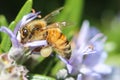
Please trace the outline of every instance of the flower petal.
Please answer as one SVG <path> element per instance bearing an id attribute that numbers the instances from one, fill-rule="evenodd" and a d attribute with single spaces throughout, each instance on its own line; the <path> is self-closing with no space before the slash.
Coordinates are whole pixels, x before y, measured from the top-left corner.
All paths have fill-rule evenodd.
<path id="1" fill-rule="evenodd" d="M 72 73 L 73 67 L 71 65 L 67 64 L 68 73 Z"/>
<path id="2" fill-rule="evenodd" d="M 78 80 L 82 80 L 82 74 L 78 74 L 77 79 Z"/>
<path id="3" fill-rule="evenodd" d="M 62 61 L 66 64 L 68 64 L 68 61 L 64 58 L 62 56 L 58 55 L 58 56 L 61 60 Z"/>
<path id="4" fill-rule="evenodd" d="M 72 77 L 66 77 L 68 78 L 64 79 L 65 80 L 76 80 Z"/>
<path id="5" fill-rule="evenodd" d="M 46 46 L 47 45 L 47 41 L 45 40 L 39 40 L 41 41 L 37 41 L 29 42 L 25 44 L 24 43 L 24 47 L 33 47 Z"/>
<path id="6" fill-rule="evenodd" d="M 93 42 L 98 41 L 105 42 L 106 41 L 106 37 L 101 33 L 98 33 L 89 41 L 95 43 Z"/>
<path id="7" fill-rule="evenodd" d="M 1 32 L 4 32 L 8 34 L 9 35 L 12 42 L 12 45 L 15 47 L 19 47 L 19 45 L 18 41 L 16 37 L 11 30 L 6 27 L 2 26 L 0 29 Z"/>
<path id="8" fill-rule="evenodd" d="M 90 41 L 90 45 L 91 43 L 94 47 L 92 48 L 95 50 L 92 50 L 96 52 L 93 54 L 91 54 L 87 55 L 83 62 L 83 64 L 84 64 L 89 67 L 91 68 L 98 64 L 99 63 L 105 62 L 103 61 L 106 59 L 107 55 L 103 48 L 104 48 L 104 43 L 106 38 L 105 38 L 103 34 L 99 33 L 100 34 L 95 35 L 95 37 L 93 37 Z"/>
<path id="9" fill-rule="evenodd" d="M 112 68 L 111 67 L 104 64 L 99 64 L 97 65 L 93 68 L 95 72 L 96 71 L 98 73 L 105 75 L 110 74 L 112 72 Z"/>
<path id="10" fill-rule="evenodd" d="M 83 66 L 82 68 L 81 66 L 80 72 L 83 74 L 88 74 L 92 73 L 91 69 L 87 68 Z"/>
<path id="11" fill-rule="evenodd" d="M 86 45 L 83 43 L 85 43 L 88 37 L 86 36 L 88 36 L 89 28 L 89 22 L 86 20 L 85 20 L 82 25 L 81 29 L 78 35 L 79 35 L 77 41 L 77 45 L 80 46 L 82 45 L 80 44 L 84 45 L 82 44 Z"/>
<path id="12" fill-rule="evenodd" d="M 103 80 L 101 75 L 93 72 L 94 73 L 89 73 L 91 74 L 84 75 L 84 80 Z"/>

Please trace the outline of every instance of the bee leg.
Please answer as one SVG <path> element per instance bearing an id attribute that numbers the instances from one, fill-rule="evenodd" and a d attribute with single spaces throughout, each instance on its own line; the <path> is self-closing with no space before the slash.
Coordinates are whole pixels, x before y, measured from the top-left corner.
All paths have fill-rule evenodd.
<path id="1" fill-rule="evenodd" d="M 46 46 L 48 47 L 43 47 L 40 51 L 41 56 L 46 57 L 48 57 L 52 52 L 52 47 L 50 46 Z"/>

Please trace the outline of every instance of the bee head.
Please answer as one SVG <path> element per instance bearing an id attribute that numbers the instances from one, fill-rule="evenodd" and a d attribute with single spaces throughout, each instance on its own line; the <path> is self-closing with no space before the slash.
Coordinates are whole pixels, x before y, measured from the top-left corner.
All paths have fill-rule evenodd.
<path id="1" fill-rule="evenodd" d="M 36 36 L 37 37 L 36 35 L 39 33 L 40 33 L 40 31 L 46 28 L 46 22 L 42 20 L 34 20 L 30 22 L 24 26 L 20 29 L 21 43 L 24 43 L 29 42 L 35 40 L 32 38 Z"/>

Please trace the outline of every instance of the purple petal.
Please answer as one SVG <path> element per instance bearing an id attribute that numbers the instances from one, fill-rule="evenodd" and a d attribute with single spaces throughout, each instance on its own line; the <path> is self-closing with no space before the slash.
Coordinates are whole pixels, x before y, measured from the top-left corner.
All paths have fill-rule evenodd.
<path id="1" fill-rule="evenodd" d="M 82 74 L 78 74 L 77 79 L 78 80 L 82 80 Z"/>
<path id="2" fill-rule="evenodd" d="M 67 78 L 65 78 L 64 80 L 76 80 L 73 77 L 67 77 Z M 63 79 L 62 79 L 63 80 Z"/>
<path id="3" fill-rule="evenodd" d="M 72 51 L 72 53 L 71 57 L 66 65 L 67 65 L 67 70 L 68 68 L 69 73 L 74 75 L 78 73 L 80 68 L 82 64 L 80 63 L 82 63 L 83 55 L 83 54 L 75 49 L 75 50 Z"/>
<path id="4" fill-rule="evenodd" d="M 85 79 L 86 80 L 103 80 L 101 75 L 93 72 L 94 73 L 87 74 L 89 75 L 84 75 Z"/>
<path id="5" fill-rule="evenodd" d="M 14 34 L 16 35 L 20 27 L 24 26 L 26 24 L 39 16 L 37 15 L 41 13 L 39 12 L 35 13 L 30 13 L 24 16 L 23 17 L 16 26 L 14 30 Z"/>
<path id="6" fill-rule="evenodd" d="M 73 64 L 72 66 L 70 60 L 66 60 L 66 59 L 59 55 L 58 56 L 61 60 L 62 61 L 65 63 L 68 70 L 68 73 L 72 73 L 73 69 Z"/>
<path id="7" fill-rule="evenodd" d="M 67 64 L 68 73 L 72 73 L 73 67 L 69 64 Z"/>
<path id="8" fill-rule="evenodd" d="M 47 46 L 47 44 L 46 40 L 40 40 L 42 41 L 37 41 L 29 42 L 23 45 L 26 47 L 36 47 L 43 46 Z"/>
<path id="9" fill-rule="evenodd" d="M 20 31 L 18 31 L 17 36 L 16 36 L 18 41 L 21 42 L 21 35 Z"/>
<path id="10" fill-rule="evenodd" d="M 86 20 L 85 20 L 82 25 L 81 29 L 78 35 L 79 35 L 77 41 L 77 45 L 80 46 L 81 46 L 81 43 L 83 45 L 86 41 L 88 37 L 86 37 L 90 34 L 88 34 L 89 30 L 89 22 Z"/>
<path id="11" fill-rule="evenodd" d="M 100 74 L 95 72 L 88 68 L 83 66 L 84 67 L 81 67 L 80 71 L 82 75 L 83 73 L 84 80 L 101 80 L 101 75 Z"/>
<path id="12" fill-rule="evenodd" d="M 101 55 L 96 55 L 96 53 L 94 54 L 87 55 L 83 62 L 83 64 L 90 68 L 94 67 L 99 61 L 99 56 Z"/>
<path id="13" fill-rule="evenodd" d="M 104 34 L 97 34 L 96 36 L 92 38 L 90 42 L 94 47 L 95 48 L 93 48 L 95 52 L 96 53 L 87 55 L 83 62 L 83 64 L 84 64 L 89 67 L 91 67 L 91 68 L 99 63 L 104 62 L 105 58 L 106 60 L 106 55 L 108 54 L 105 53 L 103 47 L 104 49 L 104 43 L 106 38 L 102 35 Z"/>
<path id="14" fill-rule="evenodd" d="M 93 72 L 88 73 L 90 74 L 82 74 L 81 72 L 83 80 L 103 80 L 101 75 L 97 73 Z"/>
<path id="15" fill-rule="evenodd" d="M 80 68 L 82 65 L 83 60 L 83 56 L 86 55 L 95 53 L 96 52 L 92 50 L 92 47 L 91 49 L 88 45 L 84 50 L 78 49 L 74 49 L 72 52 L 72 54 L 68 64 L 67 63 L 67 68 L 69 72 L 69 73 L 76 74 L 78 73 Z"/>
<path id="16" fill-rule="evenodd" d="M 6 27 L 1 27 L 0 30 L 2 32 L 4 32 L 8 34 L 11 40 L 13 47 L 19 47 L 19 45 L 18 41 L 16 37 L 11 30 Z"/>
<path id="17" fill-rule="evenodd" d="M 66 64 L 68 64 L 68 61 L 64 58 L 62 56 L 58 55 L 58 56 L 61 60 L 62 61 Z"/>
<path id="18" fill-rule="evenodd" d="M 93 42 L 98 41 L 105 42 L 106 41 L 106 37 L 101 33 L 96 34 L 90 41 L 91 42 L 95 43 Z"/>
<path id="19" fill-rule="evenodd" d="M 96 53 L 96 51 L 92 49 L 95 47 L 91 44 L 88 45 L 88 46 L 83 49 L 85 50 L 82 50 L 82 53 L 85 55 Z"/>
<path id="20" fill-rule="evenodd" d="M 73 74 L 77 74 L 78 72 L 78 68 L 80 61 L 79 63 L 79 59 L 81 59 L 83 58 L 75 59 L 75 57 L 71 57 L 70 60 L 67 60 L 62 57 L 58 55 L 58 56 L 61 60 L 62 61 L 65 63 L 68 70 L 68 73 Z M 72 56 L 74 56 L 73 54 Z M 78 60 L 78 61 L 77 62 L 77 60 Z M 76 64 L 77 64 L 77 65 L 76 66 Z M 74 67 L 75 67 L 75 68 L 74 69 Z"/>
<path id="21" fill-rule="evenodd" d="M 83 61 L 83 64 L 90 68 L 91 68 L 98 64 L 99 63 L 103 62 L 104 59 L 105 61 L 104 57 L 107 55 L 105 55 L 104 54 L 107 54 L 103 52 L 97 52 L 97 53 L 86 55 L 86 57 Z M 103 55 L 105 56 L 102 57 L 102 54 Z"/>
<path id="22" fill-rule="evenodd" d="M 104 64 L 99 64 L 95 66 L 94 69 L 95 72 L 105 75 L 110 74 L 112 71 L 111 67 L 108 66 Z"/>
<path id="23" fill-rule="evenodd" d="M 92 73 L 91 69 L 87 68 L 83 66 L 83 67 L 80 68 L 80 72 L 83 74 L 88 74 Z"/>
<path id="24" fill-rule="evenodd" d="M 91 37 L 95 36 L 97 34 L 101 32 L 95 27 L 93 25 L 90 29 L 90 33 Z"/>

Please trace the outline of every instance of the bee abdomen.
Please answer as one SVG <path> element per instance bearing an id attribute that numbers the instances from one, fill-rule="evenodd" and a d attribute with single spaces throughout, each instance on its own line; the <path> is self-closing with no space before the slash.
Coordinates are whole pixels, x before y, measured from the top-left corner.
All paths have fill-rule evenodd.
<path id="1" fill-rule="evenodd" d="M 54 49 L 58 52 L 58 54 L 67 59 L 69 59 L 71 55 L 71 48 L 70 44 L 65 35 L 63 35 L 59 30 L 53 29 L 51 29 L 48 31 L 47 40 L 50 46 L 51 45 L 53 48 Z"/>
<path id="2" fill-rule="evenodd" d="M 71 47 L 70 43 L 68 43 L 66 44 L 68 45 L 62 44 L 65 45 L 64 50 L 63 48 L 63 52 L 65 56 L 65 58 L 69 59 L 71 56 Z"/>
<path id="3" fill-rule="evenodd" d="M 61 35 L 57 41 L 55 42 L 56 44 L 56 46 L 55 46 L 62 57 L 67 58 L 65 59 L 70 59 L 71 55 L 71 46 L 69 42 L 69 40 L 68 42 L 66 36 L 64 36 L 61 32 Z"/>

